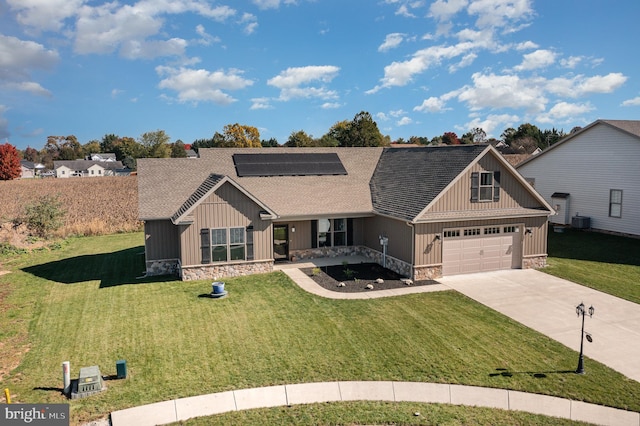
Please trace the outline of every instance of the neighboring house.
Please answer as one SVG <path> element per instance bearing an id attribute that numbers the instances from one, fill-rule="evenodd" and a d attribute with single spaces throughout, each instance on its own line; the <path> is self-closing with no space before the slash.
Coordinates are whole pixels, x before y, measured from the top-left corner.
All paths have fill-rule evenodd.
<path id="1" fill-rule="evenodd" d="M 188 158 L 198 158 L 198 155 L 196 151 L 192 149 L 188 149 L 186 150 L 185 150 L 187 159 Z"/>
<path id="2" fill-rule="evenodd" d="M 557 214 L 550 217 L 551 223 L 635 235 L 640 235 L 640 222 L 638 214 L 640 208 L 640 120 L 598 120 L 574 133 L 537 155 L 520 164 L 517 169 L 524 177 L 533 181 L 536 189 L 556 210 Z"/>
<path id="3" fill-rule="evenodd" d="M 501 269 L 539 267 L 546 264 L 547 220 L 552 208 L 493 147 L 486 144 L 414 148 L 340 148 L 200 149 L 198 159 L 142 159 L 138 160 L 139 216 L 145 223 L 145 250 L 147 274 L 154 275 L 176 272 L 184 279 L 209 279 L 271 271 L 275 261 L 359 254 L 415 280 L 431 279 L 446 275 Z"/>
<path id="4" fill-rule="evenodd" d="M 29 161 L 25 160 L 21 160 L 21 178 L 33 178 L 39 176 L 42 171 L 44 171 L 45 167 L 42 163 L 36 163 Z"/>
<path id="5" fill-rule="evenodd" d="M 98 161 L 104 162 L 109 161 L 116 161 L 116 154 L 114 153 L 92 153 L 87 156 L 86 156 L 85 160 Z"/>
<path id="6" fill-rule="evenodd" d="M 54 170 L 57 178 L 82 177 L 94 177 L 127 175 L 129 174 L 128 169 L 125 168 L 120 161 L 104 161 L 82 160 L 61 160 L 59 161 L 54 161 Z"/>

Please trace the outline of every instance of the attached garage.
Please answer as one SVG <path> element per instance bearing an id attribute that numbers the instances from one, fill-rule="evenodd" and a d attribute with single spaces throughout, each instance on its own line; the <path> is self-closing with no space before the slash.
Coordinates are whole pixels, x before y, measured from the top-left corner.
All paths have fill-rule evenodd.
<path id="1" fill-rule="evenodd" d="M 508 225 L 504 226 L 476 227 L 445 230 L 443 234 L 443 275 L 451 275 L 507 269 L 520 268 L 522 255 L 520 226 Z"/>

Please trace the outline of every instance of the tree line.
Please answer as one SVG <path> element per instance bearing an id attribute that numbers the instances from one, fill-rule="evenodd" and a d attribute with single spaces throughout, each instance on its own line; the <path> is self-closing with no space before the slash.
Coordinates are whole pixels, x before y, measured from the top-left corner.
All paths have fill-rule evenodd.
<path id="1" fill-rule="evenodd" d="M 73 160 L 85 158 L 91 154 L 104 153 L 113 153 L 124 166 L 135 171 L 137 158 L 178 158 L 187 156 L 187 150 L 214 147 L 258 147 L 268 148 L 284 146 L 289 147 L 363 147 L 386 146 L 393 144 L 434 145 L 447 145 L 489 143 L 497 145 L 502 141 L 501 152 L 506 153 L 533 153 L 537 148 L 545 149 L 567 136 L 561 129 L 542 130 L 529 123 L 522 124 L 517 128 L 506 128 L 499 138 L 488 138 L 485 131 L 480 128 L 474 128 L 459 137 L 455 132 L 445 132 L 430 139 L 424 136 L 412 136 L 406 140 L 402 138 L 392 141 L 390 137 L 382 134 L 369 112 L 361 111 L 351 120 L 337 121 L 322 137 L 316 138 L 302 130 L 293 131 L 282 145 L 274 138 L 261 141 L 259 130 L 255 127 L 237 123 L 225 125 L 222 132 L 216 132 L 210 139 L 197 139 L 188 145 L 179 139 L 171 143 L 171 137 L 162 130 L 146 132 L 136 139 L 131 137 L 112 134 L 105 134 L 101 140 L 92 140 L 82 145 L 74 135 L 64 136 L 49 136 L 43 148 L 39 150 L 29 147 L 20 151 L 8 143 L 0 146 L 0 180 L 12 179 L 20 176 L 20 159 L 37 163 L 41 163 L 48 169 L 53 169 L 53 160 Z M 580 129 L 575 127 L 571 132 Z"/>

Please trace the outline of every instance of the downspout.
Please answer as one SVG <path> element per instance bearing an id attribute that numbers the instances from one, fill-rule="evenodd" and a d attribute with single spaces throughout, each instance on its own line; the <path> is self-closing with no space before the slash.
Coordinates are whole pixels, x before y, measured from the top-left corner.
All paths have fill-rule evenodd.
<path id="1" fill-rule="evenodd" d="M 412 238 L 411 237 L 412 242 L 411 247 L 411 274 L 410 279 L 414 281 L 415 273 L 415 243 L 416 245 L 415 236 L 415 224 L 409 221 L 405 224 L 411 228 Z"/>

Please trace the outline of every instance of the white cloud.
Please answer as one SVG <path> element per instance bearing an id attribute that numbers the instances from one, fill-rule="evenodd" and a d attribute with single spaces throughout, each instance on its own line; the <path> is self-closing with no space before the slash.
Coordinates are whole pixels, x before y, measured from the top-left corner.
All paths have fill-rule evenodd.
<path id="1" fill-rule="evenodd" d="M 570 78 L 564 77 L 559 77 L 546 81 L 546 88 L 549 92 L 559 96 L 563 96 L 575 98 L 594 93 L 610 93 L 622 86 L 628 78 L 621 73 L 610 73 L 603 76 L 586 77 L 583 75 L 578 75 Z"/>
<path id="2" fill-rule="evenodd" d="M 468 5 L 468 0 L 438 0 L 431 4 L 429 10 L 431 16 L 440 21 L 447 20 L 464 8 Z"/>
<path id="3" fill-rule="evenodd" d="M 271 109 L 273 108 L 271 104 L 270 103 L 270 99 L 268 98 L 263 97 L 259 98 L 251 98 L 252 104 L 250 108 L 252 110 L 260 110 Z"/>
<path id="4" fill-rule="evenodd" d="M 640 106 L 640 96 L 634 98 L 626 100 L 620 105 L 624 106 Z"/>
<path id="5" fill-rule="evenodd" d="M 509 26 L 512 29 L 517 28 L 514 24 L 519 21 L 529 19 L 533 12 L 531 0 L 476 0 L 471 3 L 467 9 L 469 14 L 478 16 L 476 26 L 480 28 L 495 27 L 505 27 Z"/>
<path id="6" fill-rule="evenodd" d="M 268 9 L 276 9 L 280 7 L 281 0 L 253 0 L 253 2 L 258 8 L 263 10 Z M 298 3 L 294 0 L 284 0 L 283 3 L 287 5 L 292 5 Z"/>
<path id="7" fill-rule="evenodd" d="M 558 102 L 547 112 L 538 116 L 537 121 L 544 123 L 556 123 L 569 118 L 573 118 L 585 113 L 593 110 L 594 108 L 589 102 L 581 104 L 573 104 L 565 102 Z"/>
<path id="8" fill-rule="evenodd" d="M 568 58 L 564 58 L 560 60 L 560 65 L 565 68 L 569 68 L 572 69 L 576 67 L 579 63 L 583 61 L 584 57 L 578 56 L 571 56 Z"/>
<path id="9" fill-rule="evenodd" d="M 499 136 L 493 133 L 496 129 L 501 133 L 505 128 L 512 127 L 520 121 L 520 117 L 516 115 L 506 114 L 497 114 L 499 115 L 490 114 L 483 120 L 478 117 L 472 118 L 474 119 L 464 125 L 464 129 L 482 128 L 489 137 L 494 137 Z"/>
<path id="10" fill-rule="evenodd" d="M 396 123 L 397 126 L 403 126 L 411 124 L 414 121 L 410 118 L 405 116 L 406 117 L 403 117 L 399 120 Z"/>
<path id="11" fill-rule="evenodd" d="M 258 26 L 257 17 L 254 15 L 250 13 L 244 13 L 239 23 L 244 26 L 244 32 L 249 35 L 253 33 L 254 33 Z"/>
<path id="12" fill-rule="evenodd" d="M 295 67 L 289 68 L 283 71 L 278 75 L 268 80 L 267 84 L 279 88 L 280 90 L 279 100 L 286 101 L 296 98 L 310 98 L 333 99 L 337 98 L 337 93 L 326 88 L 323 83 L 328 83 L 332 81 L 339 72 L 340 68 L 335 66 L 307 66 L 303 67 Z M 317 82 L 321 83 L 319 87 L 309 86 L 308 85 Z"/>
<path id="13" fill-rule="evenodd" d="M 155 68 L 159 76 L 164 77 L 159 84 L 159 88 L 172 90 L 178 93 L 178 101 L 182 103 L 187 102 L 201 102 L 199 101 L 211 102 L 224 105 L 237 101 L 226 93 L 226 91 L 239 90 L 252 85 L 253 81 L 246 79 L 242 77 L 242 71 L 235 69 L 231 69 L 227 71 L 219 70 L 211 72 L 204 69 L 175 68 L 164 66 L 159 66 Z"/>
<path id="14" fill-rule="evenodd" d="M 466 55 L 456 64 L 453 64 L 449 66 L 449 72 L 452 73 L 457 71 L 458 69 L 470 66 L 475 60 L 478 56 L 478 55 L 474 53 L 470 53 Z"/>
<path id="15" fill-rule="evenodd" d="M 524 80 L 515 75 L 502 75 L 475 73 L 472 76 L 473 86 L 466 86 L 458 91 L 457 96 L 461 102 L 466 102 L 469 107 L 473 110 L 488 108 L 496 109 L 501 108 L 510 108 L 523 109 L 533 112 L 539 112 L 543 111 L 548 100 L 544 95 L 544 91 L 535 83 L 535 80 Z"/>
<path id="16" fill-rule="evenodd" d="M 52 95 L 50 91 L 42 87 L 39 83 L 33 82 L 14 82 L 3 85 L 4 88 L 11 90 L 15 90 L 27 92 L 31 94 L 46 97 L 51 97 Z"/>
<path id="17" fill-rule="evenodd" d="M 388 121 L 389 119 L 389 117 L 383 112 L 379 112 L 376 114 L 376 118 L 381 121 Z"/>
<path id="18" fill-rule="evenodd" d="M 323 109 L 336 109 L 341 107 L 342 105 L 342 104 L 335 102 L 328 102 L 321 105 L 322 110 Z"/>
<path id="19" fill-rule="evenodd" d="M 84 5 L 77 12 L 75 48 L 76 53 L 85 54 L 96 53 L 100 54 L 111 53 L 119 49 L 122 55 L 131 59 L 134 52 L 143 53 L 134 46 L 144 44 L 147 48 L 142 57 L 149 58 L 171 54 L 181 54 L 175 39 L 165 40 L 147 40 L 148 38 L 159 35 L 164 24 L 162 17 L 168 14 L 194 13 L 221 22 L 236 14 L 235 10 L 225 6 L 212 7 L 206 2 L 202 0 L 143 0 L 131 5 L 121 5 L 115 2 L 107 3 L 94 7 Z"/>
<path id="20" fill-rule="evenodd" d="M 515 45 L 515 49 L 518 50 L 527 50 L 536 49 L 540 46 L 539 45 L 531 41 L 525 41 L 527 42 L 522 42 Z"/>
<path id="21" fill-rule="evenodd" d="M 215 37 L 207 33 L 206 28 L 202 25 L 200 24 L 196 26 L 196 32 L 200 37 L 201 38 L 197 40 L 197 43 L 203 45 L 208 46 L 212 44 L 213 43 L 218 43 L 221 41 L 219 37 Z"/>
<path id="22" fill-rule="evenodd" d="M 405 114 L 405 111 L 401 109 L 399 110 L 397 110 L 389 111 L 389 115 L 396 118 L 401 116 Z"/>
<path id="23" fill-rule="evenodd" d="M 18 22 L 37 31 L 60 31 L 64 26 L 65 20 L 74 16 L 76 12 L 87 0 L 6 0 L 12 10 L 17 12 L 16 17 Z"/>
<path id="24" fill-rule="evenodd" d="M 445 100 L 437 97 L 431 97 L 424 100 L 422 104 L 413 108 L 414 111 L 425 112 L 429 112 L 433 113 L 440 112 L 447 110 Z"/>
<path id="25" fill-rule="evenodd" d="M 450 46 L 434 46 L 417 51 L 412 58 L 406 61 L 398 62 L 394 62 L 384 67 L 385 75 L 381 80 L 381 84 L 366 92 L 369 94 L 377 92 L 382 88 L 397 86 L 404 86 L 411 82 L 414 75 L 422 73 L 433 66 L 439 65 L 443 59 L 450 59 L 465 54 L 474 47 L 474 43 L 465 42 Z"/>
<path id="26" fill-rule="evenodd" d="M 541 49 L 528 54 L 524 55 L 522 63 L 513 68 L 518 71 L 523 71 L 537 69 L 546 67 L 554 63 L 556 55 L 553 51 Z"/>
<path id="27" fill-rule="evenodd" d="M 390 50 L 399 46 L 403 42 L 405 34 L 399 33 L 391 33 L 386 36 L 384 42 L 378 47 L 378 51 L 383 52 Z"/>
<path id="28" fill-rule="evenodd" d="M 148 59 L 165 56 L 180 56 L 184 55 L 187 45 L 187 41 L 179 38 L 173 38 L 168 40 L 154 40 L 146 41 L 130 40 L 123 44 L 120 51 L 122 57 L 130 59 L 137 59 L 141 58 Z"/>
<path id="29" fill-rule="evenodd" d="M 22 40 L 15 37 L 0 34 L 0 80 L 22 81 L 29 78 L 30 71 L 35 69 L 46 70 L 50 69 L 59 61 L 59 54 L 54 50 L 48 50 L 42 45 L 35 42 Z"/>

